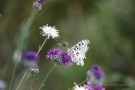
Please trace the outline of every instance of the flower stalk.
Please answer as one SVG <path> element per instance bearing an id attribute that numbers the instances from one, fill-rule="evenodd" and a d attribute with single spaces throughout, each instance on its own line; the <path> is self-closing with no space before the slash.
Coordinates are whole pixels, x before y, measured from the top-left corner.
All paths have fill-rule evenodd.
<path id="1" fill-rule="evenodd" d="M 50 70 L 44 79 L 41 85 L 40 86 L 39 90 L 41 90 L 42 86 L 44 86 L 44 83 L 52 71 L 56 65 L 55 63 L 54 65 Z"/>
<path id="2" fill-rule="evenodd" d="M 39 51 L 38 49 L 37 56 L 39 53 L 42 49 L 48 38 L 46 37 L 44 41 L 40 47 L 39 45 Z"/>
<path id="3" fill-rule="evenodd" d="M 32 90 L 33 81 L 34 79 L 34 75 L 32 75 L 31 81 L 30 90 Z"/>
<path id="4" fill-rule="evenodd" d="M 16 90 L 19 90 L 19 88 L 25 76 L 27 75 L 28 69 L 27 69 L 24 74 Z"/>
<path id="5" fill-rule="evenodd" d="M 15 61 L 15 66 L 14 67 L 12 76 L 10 84 L 9 90 L 11 90 L 12 83 L 14 78 L 15 71 L 17 66 L 18 61 L 21 49 L 22 49 L 22 44 L 24 40 L 25 35 L 27 31 L 30 27 L 37 13 L 37 11 L 33 10 L 31 13 L 30 17 L 29 17 L 25 26 L 23 30 L 23 32 L 21 36 L 21 39 L 19 49 L 18 48 L 19 51 L 16 62 Z"/>

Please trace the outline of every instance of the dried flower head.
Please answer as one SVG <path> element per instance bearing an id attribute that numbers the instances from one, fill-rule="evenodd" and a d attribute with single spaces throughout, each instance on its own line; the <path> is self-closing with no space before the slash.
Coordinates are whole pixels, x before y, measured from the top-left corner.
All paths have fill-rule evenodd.
<path id="1" fill-rule="evenodd" d="M 34 10 L 41 10 L 42 8 L 42 4 L 38 1 L 33 2 L 33 6 L 32 4 Z"/>
<path id="2" fill-rule="evenodd" d="M 52 39 L 57 39 L 59 37 L 59 33 L 57 29 L 54 27 L 56 26 L 52 27 L 47 25 L 39 28 L 42 29 L 42 33 L 41 31 L 42 36 L 47 36 L 49 40 L 50 37 L 52 37 Z"/>
<path id="3" fill-rule="evenodd" d="M 51 59 L 57 63 L 57 64 L 71 66 L 72 65 L 70 56 L 65 52 L 61 50 L 58 48 L 52 48 L 54 49 L 50 49 L 47 53 L 46 57 Z"/>
<path id="4" fill-rule="evenodd" d="M 38 0 L 32 3 L 34 4 L 32 5 L 34 10 L 41 10 L 42 8 L 42 4 L 45 3 L 45 0 Z"/>
<path id="5" fill-rule="evenodd" d="M 32 67 L 38 64 L 39 60 L 39 57 L 36 52 L 32 51 L 28 51 L 24 53 L 23 56 L 23 61 L 25 65 L 25 66 L 30 67 Z"/>
<path id="6" fill-rule="evenodd" d="M 101 85 L 103 81 L 104 74 L 101 68 L 99 67 L 101 66 L 96 65 L 94 66 L 92 66 L 90 70 L 87 71 L 87 80 L 91 82 L 92 82 L 93 85 Z"/>
<path id="7" fill-rule="evenodd" d="M 85 85 L 81 86 L 79 86 L 75 83 L 74 82 L 75 86 L 71 89 L 74 90 L 90 90 L 86 88 Z"/>
<path id="8" fill-rule="evenodd" d="M 33 65 L 35 66 L 30 67 L 30 72 L 34 75 L 39 73 L 39 69 L 37 65 Z"/>

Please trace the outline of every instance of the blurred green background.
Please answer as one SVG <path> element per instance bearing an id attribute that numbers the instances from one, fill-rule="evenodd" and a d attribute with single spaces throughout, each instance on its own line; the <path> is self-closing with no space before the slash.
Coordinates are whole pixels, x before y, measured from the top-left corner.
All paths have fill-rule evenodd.
<path id="1" fill-rule="evenodd" d="M 36 75 L 34 81 L 33 90 L 38 90 L 39 87 L 43 79 L 54 64 L 55 63 L 45 57 L 47 51 L 51 48 L 55 47 L 59 47 L 64 50 L 66 50 L 66 48 L 61 47 L 56 44 L 63 42 L 67 42 L 71 45 L 68 47 L 71 47 L 78 42 L 84 39 L 88 39 L 92 42 L 89 45 L 89 49 L 86 55 L 85 65 L 82 67 L 75 64 L 71 67 L 62 66 L 58 65 L 54 69 L 53 71 L 47 79 L 45 85 L 41 90 L 66 90 L 72 87 L 74 82 L 79 83 L 83 81 L 86 77 L 86 73 L 92 65 L 99 65 L 103 70 L 105 74 L 104 83 L 104 87 L 108 90 L 134 90 L 135 86 L 135 0 L 44 0 L 47 2 L 43 5 L 42 10 L 39 10 L 31 27 L 26 34 L 25 39 L 23 45 L 22 54 L 24 51 L 31 50 L 38 51 L 38 48 L 42 43 L 45 37 L 41 36 L 39 27 L 47 24 L 50 26 L 56 26 L 60 33 L 60 37 L 57 41 L 52 39 L 48 40 L 40 53 L 40 60 L 39 67 L 40 73 Z M 22 30 L 32 10 L 32 4 L 35 0 L 0 0 L 0 15 L 1 13 L 0 22 L 0 72 L 2 76 L 1 78 L 6 82 L 8 89 L 10 82 L 14 65 L 13 58 L 12 58 L 14 53 L 17 49 L 20 41 L 19 37 L 20 37 Z M 18 84 L 26 68 L 20 63 L 19 63 L 16 70 L 15 77 L 13 83 L 12 90 L 14 90 Z M 30 78 L 28 78 L 21 90 L 29 90 Z M 2 70 L 7 63 L 9 63 L 3 74 Z M 124 86 L 118 85 L 113 85 L 116 84 L 121 84 Z"/>

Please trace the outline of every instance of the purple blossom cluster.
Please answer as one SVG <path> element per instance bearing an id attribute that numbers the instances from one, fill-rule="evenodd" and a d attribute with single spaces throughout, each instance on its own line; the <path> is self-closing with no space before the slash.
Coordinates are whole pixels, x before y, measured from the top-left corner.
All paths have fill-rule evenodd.
<path id="1" fill-rule="evenodd" d="M 104 79 L 104 74 L 101 68 L 99 67 L 101 66 L 95 65 L 94 66 L 93 65 L 89 71 L 88 69 L 87 75 L 86 79 L 87 77 L 87 85 L 85 87 L 89 90 L 104 90 L 106 89 L 102 87 L 103 77 Z"/>
<path id="2" fill-rule="evenodd" d="M 78 86 L 75 82 L 75 86 L 71 89 L 74 90 L 106 90 L 104 89 L 106 88 L 102 87 L 102 83 L 101 78 L 103 81 L 104 74 L 102 70 L 99 66 L 95 65 L 94 66 L 93 65 L 89 71 L 88 69 L 87 76 L 87 84 L 82 86 Z M 97 82 L 96 84 L 94 83 Z"/>
<path id="3" fill-rule="evenodd" d="M 36 52 L 32 51 L 28 51 L 24 53 L 22 59 L 25 65 L 25 66 L 29 67 L 33 67 L 34 66 L 38 67 L 39 57 Z"/>
<path id="4" fill-rule="evenodd" d="M 46 58 L 49 58 L 55 62 L 60 65 L 64 65 L 71 66 L 72 64 L 71 58 L 67 53 L 63 51 L 58 48 L 54 48 L 50 49 L 47 53 Z"/>

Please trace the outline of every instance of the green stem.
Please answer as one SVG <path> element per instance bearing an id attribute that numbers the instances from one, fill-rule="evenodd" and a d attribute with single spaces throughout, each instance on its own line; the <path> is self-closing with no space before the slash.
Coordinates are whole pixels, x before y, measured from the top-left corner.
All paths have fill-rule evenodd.
<path id="1" fill-rule="evenodd" d="M 80 85 L 87 81 L 86 78 L 85 80 L 78 84 L 79 85 Z M 70 88 L 67 90 L 71 90 L 71 88 Z"/>
<path id="2" fill-rule="evenodd" d="M 37 56 L 42 49 L 48 38 L 46 37 L 44 41 L 41 46 L 40 46 L 38 51 L 37 54 Z"/>
<path id="3" fill-rule="evenodd" d="M 32 90 L 33 81 L 34 79 L 34 75 L 32 75 L 31 81 L 30 90 Z"/>
<path id="4" fill-rule="evenodd" d="M 80 85 L 87 81 L 86 78 L 85 80 L 78 84 L 79 85 Z"/>
<path id="5" fill-rule="evenodd" d="M 46 37 L 44 41 L 41 46 L 40 46 L 38 51 L 36 55 L 37 56 L 42 49 L 46 42 L 48 38 Z M 31 85 L 31 90 L 32 90 L 32 87 L 33 81 L 32 79 L 31 83 L 30 87 Z M 33 80 L 33 75 L 32 78 Z"/>
<path id="6" fill-rule="evenodd" d="M 19 90 L 24 90 L 24 88 L 29 77 L 30 77 L 31 73 L 28 73 L 25 77 L 22 84 L 21 85 Z"/>
<path id="7" fill-rule="evenodd" d="M 28 71 L 28 69 L 27 69 L 24 74 L 16 90 L 18 90 L 22 82 Z"/>
<path id="8" fill-rule="evenodd" d="M 25 26 L 23 30 L 23 33 L 22 33 L 20 45 L 18 51 L 19 49 L 19 51 L 16 62 L 14 67 L 12 76 L 9 89 L 10 90 L 12 85 L 13 80 L 16 68 L 18 61 L 18 60 L 22 46 L 23 40 L 26 32 L 30 27 L 32 23 L 37 12 L 36 12 L 34 9 L 31 13 L 30 17 L 29 17 Z"/>
<path id="9" fill-rule="evenodd" d="M 44 83 L 49 75 L 52 71 L 56 65 L 55 63 L 54 65 L 48 73 L 44 79 L 41 85 L 40 86 L 39 90 L 41 90 L 42 86 L 44 86 Z"/>

